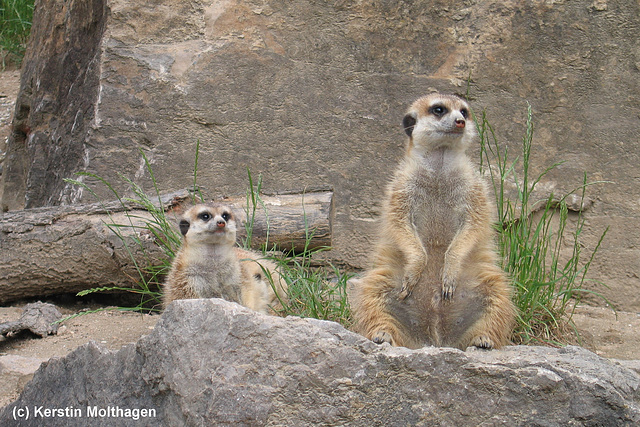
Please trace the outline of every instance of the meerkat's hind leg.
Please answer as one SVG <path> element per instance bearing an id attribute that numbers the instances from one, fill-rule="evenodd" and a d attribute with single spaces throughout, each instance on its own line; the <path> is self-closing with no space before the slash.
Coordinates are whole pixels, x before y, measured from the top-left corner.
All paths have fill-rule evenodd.
<path id="1" fill-rule="evenodd" d="M 369 339 L 379 344 L 387 342 L 394 346 L 401 345 L 404 341 L 397 319 L 389 312 L 388 305 L 389 294 L 395 287 L 397 282 L 392 271 L 384 268 L 380 268 L 369 271 L 362 277 L 358 279 L 351 279 L 348 284 L 354 321 L 354 330 Z"/>
<path id="2" fill-rule="evenodd" d="M 505 274 L 494 265 L 486 264 L 480 277 L 480 284 L 477 289 L 483 297 L 485 302 L 482 316 L 468 332 L 467 339 L 463 339 L 461 344 L 466 343 L 471 346 L 488 349 L 493 348 L 499 348 L 507 344 L 515 321 L 517 309 L 511 300 L 511 293 Z"/>

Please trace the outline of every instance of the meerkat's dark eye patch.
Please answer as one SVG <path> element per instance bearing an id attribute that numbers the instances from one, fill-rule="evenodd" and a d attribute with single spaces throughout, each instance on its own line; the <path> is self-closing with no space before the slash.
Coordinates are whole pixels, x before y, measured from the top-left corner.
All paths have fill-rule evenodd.
<path id="1" fill-rule="evenodd" d="M 262 280 L 262 275 L 260 273 L 256 273 L 254 276 L 255 279 L 258 280 Z"/>
<path id="2" fill-rule="evenodd" d="M 429 108 L 429 112 L 437 117 L 441 117 L 445 115 L 448 111 L 448 109 L 442 105 L 436 104 Z"/>
<path id="3" fill-rule="evenodd" d="M 464 108 L 460 110 L 461 113 L 464 118 L 467 119 L 469 115 L 469 111 L 465 108 Z"/>
<path id="4" fill-rule="evenodd" d="M 190 225 L 189 221 L 185 220 L 181 220 L 179 223 L 179 228 L 182 235 L 185 236 L 187 233 L 190 227 Z"/>
<path id="5" fill-rule="evenodd" d="M 403 121 L 403 126 L 404 130 L 408 136 L 411 136 L 415 125 L 416 124 L 416 120 L 414 116 L 410 114 L 408 114 L 404 116 Z"/>
<path id="6" fill-rule="evenodd" d="M 211 215 L 210 213 L 205 211 L 206 212 L 200 212 L 202 213 L 198 214 L 198 218 L 206 222 L 210 220 L 212 216 Z"/>
<path id="7" fill-rule="evenodd" d="M 225 212 L 221 215 L 222 217 L 225 221 L 229 221 L 230 217 L 231 219 L 231 214 L 227 212 Z"/>

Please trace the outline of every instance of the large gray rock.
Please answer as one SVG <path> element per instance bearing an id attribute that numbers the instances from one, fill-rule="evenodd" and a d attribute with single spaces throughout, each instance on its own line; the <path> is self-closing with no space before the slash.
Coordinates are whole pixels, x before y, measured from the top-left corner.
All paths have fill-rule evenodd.
<path id="1" fill-rule="evenodd" d="M 87 425 L 88 410 L 114 408 L 125 410 L 155 410 L 155 417 L 138 420 L 105 417 L 90 418 L 92 425 L 472 425 L 633 425 L 640 422 L 640 378 L 635 372 L 578 347 L 559 349 L 536 347 L 510 347 L 497 351 L 463 351 L 443 348 L 427 348 L 416 350 L 378 346 L 332 322 L 307 319 L 268 317 L 224 300 L 178 300 L 169 307 L 151 334 L 117 352 L 108 351 L 94 343 L 87 344 L 62 359 L 52 359 L 40 368 L 17 401 L 5 407 L 0 416 L 0 425 L 13 425 L 12 416 L 20 409 L 28 408 L 32 417 L 19 425 L 42 425 L 43 419 L 33 417 L 38 410 L 72 408 L 77 418 L 54 417 L 46 420 L 46 425 Z"/>
<path id="2" fill-rule="evenodd" d="M 500 140 L 515 154 L 523 136 L 527 100 L 532 104 L 535 119 L 534 172 L 562 159 L 568 161 L 544 179 L 539 188 L 560 193 L 579 187 L 585 170 L 591 179 L 615 182 L 589 188 L 588 197 L 593 201 L 582 236 L 587 255 L 607 225 L 612 226 L 593 265 L 594 277 L 606 283 L 610 289 L 596 288 L 622 309 L 640 310 L 637 267 L 640 251 L 639 157 L 640 101 L 640 4 L 636 1 L 472 1 L 457 3 L 438 1 L 405 2 L 280 0 L 72 0 L 64 2 L 37 1 L 32 35 L 25 59 L 14 127 L 3 174 L 2 205 L 8 209 L 94 201 L 91 196 L 62 181 L 81 169 L 98 173 L 122 191 L 121 172 L 148 190 L 154 191 L 138 150 L 144 149 L 163 193 L 191 186 L 196 140 L 201 142 L 199 181 L 209 196 L 243 194 L 248 185 L 246 169 L 264 176 L 264 189 L 271 192 L 325 186 L 335 190 L 334 261 L 352 267 L 365 267 L 382 189 L 403 151 L 404 137 L 400 123 L 404 110 L 416 97 L 434 89 L 465 94 L 467 89 L 477 112 L 485 108 Z M 99 195 L 111 200 L 106 187 L 95 186 Z"/>

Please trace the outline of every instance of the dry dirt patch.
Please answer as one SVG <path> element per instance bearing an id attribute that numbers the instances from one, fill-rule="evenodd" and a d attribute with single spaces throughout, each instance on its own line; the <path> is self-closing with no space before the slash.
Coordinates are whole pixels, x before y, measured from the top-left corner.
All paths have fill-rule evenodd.
<path id="1" fill-rule="evenodd" d="M 622 312 L 615 312 L 609 308 L 601 307 L 584 306 L 578 307 L 574 316 L 574 321 L 582 338 L 582 346 L 603 357 L 616 359 L 633 360 L 640 359 L 640 313 Z"/>
<path id="2" fill-rule="evenodd" d="M 134 343 L 142 336 L 150 333 L 160 316 L 112 310 L 85 314 L 65 321 L 59 329 L 58 334 L 44 338 L 40 338 L 28 332 L 23 332 L 11 337 L 0 337 L 0 408 L 17 398 L 20 392 L 35 370 L 41 363 L 53 357 L 63 357 L 78 347 L 90 341 L 95 341 L 112 350 L 118 350 L 125 344 Z M 21 316 L 23 306 L 14 306 L 10 307 L 0 307 L 0 323 L 17 320 Z M 83 309 L 94 310 L 99 307 L 92 305 L 88 307 L 58 307 L 63 315 L 71 315 Z"/>

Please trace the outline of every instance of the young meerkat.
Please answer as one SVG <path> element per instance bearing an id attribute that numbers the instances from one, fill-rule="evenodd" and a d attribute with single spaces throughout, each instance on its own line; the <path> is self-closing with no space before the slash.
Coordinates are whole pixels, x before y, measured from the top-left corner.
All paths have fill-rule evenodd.
<path id="1" fill-rule="evenodd" d="M 427 345 L 455 347 L 463 350 L 469 346 L 496 348 L 507 344 L 516 313 L 506 275 L 497 265 L 492 226 L 494 212 L 485 182 L 464 152 L 476 135 L 474 126 L 469 122 L 469 105 L 462 99 L 454 95 L 432 94 L 414 101 L 402 121 L 409 139 L 406 154 L 388 187 L 382 209 L 379 240 L 373 255 L 373 268 L 350 282 L 355 329 L 376 343 L 388 342 L 392 345 L 419 348 Z"/>
<path id="2" fill-rule="evenodd" d="M 237 226 L 236 218 L 230 206 L 214 204 L 199 204 L 188 209 L 182 216 L 179 226 L 184 241 L 176 256 L 164 285 L 164 308 L 172 301 L 178 299 L 205 298 L 220 298 L 239 303 L 258 312 L 275 314 L 277 309 L 281 307 L 280 300 L 286 300 L 286 284 L 277 271 L 274 263 L 264 259 L 258 253 L 235 247 Z M 277 296 L 268 278 L 271 278 L 278 292 Z"/>

